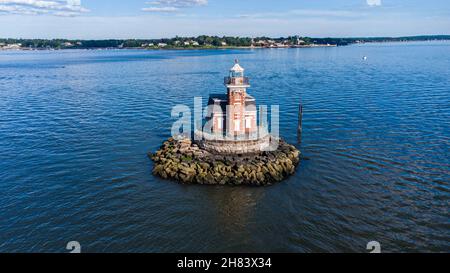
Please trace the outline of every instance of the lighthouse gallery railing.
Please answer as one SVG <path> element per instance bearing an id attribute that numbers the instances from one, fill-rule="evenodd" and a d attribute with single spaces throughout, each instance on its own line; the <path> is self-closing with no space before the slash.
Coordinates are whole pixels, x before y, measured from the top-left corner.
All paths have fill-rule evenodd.
<path id="1" fill-rule="evenodd" d="M 224 79 L 224 83 L 227 85 L 249 85 L 249 78 L 247 77 L 225 77 Z"/>

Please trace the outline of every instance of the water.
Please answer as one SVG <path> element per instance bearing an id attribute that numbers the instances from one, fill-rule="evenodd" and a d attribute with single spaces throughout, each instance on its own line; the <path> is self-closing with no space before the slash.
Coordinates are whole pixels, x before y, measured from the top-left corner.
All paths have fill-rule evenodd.
<path id="1" fill-rule="evenodd" d="M 450 133 L 450 42 L 440 43 L 378 44 L 332 48 L 261 50 L 161 51 L 120 50 L 116 51 L 0 52 L 0 252 L 65 252 L 67 241 L 78 240 L 85 252 L 364 252 L 368 241 L 379 241 L 384 252 L 450 252 L 450 162 L 449 155 Z M 169 110 L 178 103 L 193 105 L 193 96 L 206 96 L 210 93 L 224 92 L 222 81 L 235 58 L 239 58 L 252 82 L 250 92 L 260 104 L 279 104 L 281 109 L 281 133 L 290 142 L 295 143 L 298 104 L 301 100 L 305 107 L 302 150 L 305 157 L 296 175 L 283 183 L 267 188 L 187 186 L 161 180 L 151 175 L 152 163 L 146 156 L 147 151 L 155 151 L 169 134 L 172 121 Z"/>

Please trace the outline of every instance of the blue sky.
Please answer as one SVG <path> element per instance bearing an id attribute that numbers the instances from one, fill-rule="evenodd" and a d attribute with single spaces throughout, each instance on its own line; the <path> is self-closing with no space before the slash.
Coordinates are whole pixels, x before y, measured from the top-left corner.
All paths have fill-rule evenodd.
<path id="1" fill-rule="evenodd" d="M 155 38 L 179 36 L 194 36 L 203 34 L 220 35 L 259 36 L 261 35 L 276 36 L 298 35 L 319 37 L 366 36 L 396 36 L 426 34 L 450 34 L 450 1 L 446 0 L 126 0 L 0 0 L 0 37 L 21 38 L 68 38 L 91 39 L 118 38 Z"/>

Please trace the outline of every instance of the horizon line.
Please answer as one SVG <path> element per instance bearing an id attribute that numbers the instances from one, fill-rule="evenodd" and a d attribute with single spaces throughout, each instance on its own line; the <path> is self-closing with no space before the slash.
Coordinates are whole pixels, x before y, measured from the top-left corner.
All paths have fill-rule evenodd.
<path id="1" fill-rule="evenodd" d="M 82 38 L 26 38 L 22 37 L 18 38 L 6 37 L 0 37 L 3 40 L 7 39 L 26 40 L 76 40 L 85 41 L 90 40 L 94 41 L 109 40 L 160 40 L 164 39 L 187 38 L 197 38 L 202 36 L 217 37 L 222 38 L 222 37 L 245 38 L 262 38 L 262 37 L 275 39 L 293 37 L 311 38 L 324 39 L 330 38 L 333 39 L 375 39 L 386 38 L 397 39 L 402 38 L 425 37 L 435 37 L 437 36 L 450 38 L 450 34 L 423 34 L 400 36 L 338 36 L 326 36 L 318 37 L 297 35 L 279 36 L 269 36 L 265 35 L 251 36 L 222 35 L 214 35 L 200 34 L 202 35 L 190 36 L 182 36 L 176 35 L 172 37 L 150 38 L 94 38 L 90 39 Z"/>

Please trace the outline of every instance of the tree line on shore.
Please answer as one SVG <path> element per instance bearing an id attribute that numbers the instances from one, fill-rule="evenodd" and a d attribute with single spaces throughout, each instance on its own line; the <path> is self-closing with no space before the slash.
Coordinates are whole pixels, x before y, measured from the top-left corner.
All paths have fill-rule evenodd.
<path id="1" fill-rule="evenodd" d="M 418 41 L 439 40 L 450 40 L 450 35 L 417 36 L 403 37 L 370 37 L 366 38 L 362 37 L 358 38 L 317 38 L 294 36 L 276 38 L 262 37 L 249 38 L 251 37 L 209 36 L 204 35 L 196 37 L 180 37 L 157 39 L 134 39 L 82 40 L 58 39 L 0 39 L 0 48 L 6 48 L 12 45 L 22 48 L 41 49 L 68 49 L 66 48 L 81 49 L 110 48 L 207 48 L 230 47 L 268 47 L 272 45 L 282 45 L 286 46 L 331 45 L 343 46 L 358 43 L 383 42 Z"/>

